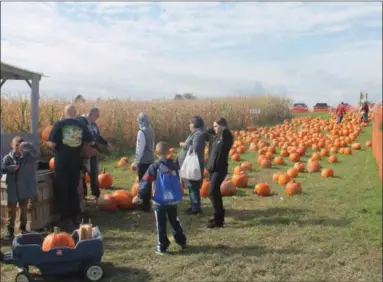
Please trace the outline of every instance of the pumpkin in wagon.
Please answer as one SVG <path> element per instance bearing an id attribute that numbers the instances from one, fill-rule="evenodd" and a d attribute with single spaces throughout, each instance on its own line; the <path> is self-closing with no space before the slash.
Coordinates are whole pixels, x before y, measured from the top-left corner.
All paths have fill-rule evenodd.
<path id="1" fill-rule="evenodd" d="M 92 239 L 92 236 L 93 226 L 90 218 L 88 224 L 84 224 L 84 219 L 82 219 L 82 221 L 79 227 L 78 231 L 79 241 L 83 240 L 87 240 Z"/>
<path id="2" fill-rule="evenodd" d="M 52 249 L 52 248 L 63 247 L 67 247 L 74 248 L 75 244 L 74 240 L 71 235 L 65 232 L 61 232 L 59 228 L 58 227 L 54 227 L 54 232 L 48 235 L 44 240 L 42 246 L 42 250 L 44 251 L 48 251 Z"/>

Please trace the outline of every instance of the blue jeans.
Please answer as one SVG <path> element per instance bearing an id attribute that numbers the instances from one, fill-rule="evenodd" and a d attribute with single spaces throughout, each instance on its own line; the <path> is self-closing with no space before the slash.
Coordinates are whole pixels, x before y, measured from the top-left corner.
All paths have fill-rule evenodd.
<path id="1" fill-rule="evenodd" d="M 175 240 L 178 245 L 182 246 L 186 245 L 186 237 L 183 230 L 182 226 L 178 218 L 177 205 L 153 205 L 153 208 L 155 215 L 157 231 L 157 250 L 161 252 L 165 252 L 168 248 L 170 244 L 170 242 L 167 236 L 167 221 L 168 219 L 172 229 L 172 233 Z"/>
<path id="2" fill-rule="evenodd" d="M 341 123 L 343 119 L 343 115 L 339 115 L 341 116 L 338 116 L 338 120 L 337 123 L 340 124 Z"/>
<path id="3" fill-rule="evenodd" d="M 368 122 L 368 113 L 363 113 L 362 119 L 364 122 Z"/>
<path id="4" fill-rule="evenodd" d="M 202 184 L 202 180 L 200 181 L 195 181 L 183 179 L 184 184 L 185 188 L 189 190 L 190 206 L 191 210 L 197 212 L 201 211 L 201 200 L 200 191 Z"/>

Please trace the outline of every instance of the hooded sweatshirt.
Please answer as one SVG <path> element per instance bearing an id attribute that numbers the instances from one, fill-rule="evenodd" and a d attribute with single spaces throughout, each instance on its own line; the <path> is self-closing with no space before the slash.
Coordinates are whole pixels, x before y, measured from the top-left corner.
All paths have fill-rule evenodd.
<path id="1" fill-rule="evenodd" d="M 139 130 L 137 134 L 136 153 L 136 158 L 135 163 L 137 167 L 140 164 L 149 164 L 153 163 L 155 159 L 154 152 L 154 146 L 155 142 L 154 139 L 154 135 L 148 116 L 144 113 L 141 112 L 137 117 L 137 120 L 139 124 Z"/>

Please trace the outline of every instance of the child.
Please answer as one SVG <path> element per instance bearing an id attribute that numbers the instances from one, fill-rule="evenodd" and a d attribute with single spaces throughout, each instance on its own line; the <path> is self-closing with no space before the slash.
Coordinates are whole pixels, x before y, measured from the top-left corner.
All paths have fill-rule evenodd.
<path id="1" fill-rule="evenodd" d="M 156 151 L 160 157 L 157 161 L 150 165 L 147 171 L 141 180 L 138 194 L 133 200 L 134 203 L 138 204 L 142 203 L 142 199 L 145 199 L 147 193 L 150 193 L 150 185 L 152 185 L 153 193 L 152 201 L 156 220 L 158 244 L 157 246 L 156 253 L 160 255 L 166 254 L 168 248 L 170 244 L 167 235 L 167 227 L 166 225 L 168 217 L 176 243 L 184 249 L 186 245 L 186 237 L 177 215 L 177 205 L 182 199 L 182 194 L 177 164 L 173 160 L 165 158 L 167 157 L 169 150 L 169 145 L 165 142 L 159 142 L 156 146 Z"/>
<path id="2" fill-rule="evenodd" d="M 7 175 L 6 179 L 7 189 L 8 214 L 7 225 L 7 230 L 5 235 L 5 239 L 12 239 L 14 235 L 14 227 L 16 218 L 17 204 L 19 205 L 20 213 L 20 233 L 26 233 L 27 215 L 30 199 L 37 195 L 36 170 L 37 151 L 31 143 L 27 142 L 23 142 L 22 137 L 17 136 L 12 139 L 12 151 L 3 158 L 3 168 Z"/>

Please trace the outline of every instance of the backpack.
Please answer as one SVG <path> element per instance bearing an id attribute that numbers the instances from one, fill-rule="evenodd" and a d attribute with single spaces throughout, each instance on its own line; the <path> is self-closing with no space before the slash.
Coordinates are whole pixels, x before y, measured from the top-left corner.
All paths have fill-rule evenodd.
<path id="1" fill-rule="evenodd" d="M 156 179 L 153 184 L 153 195 L 152 199 L 156 204 L 165 205 L 171 205 L 176 204 L 182 201 L 182 194 L 180 182 L 179 177 L 177 171 L 169 169 L 167 166 L 161 163 L 157 171 L 157 175 Z"/>

